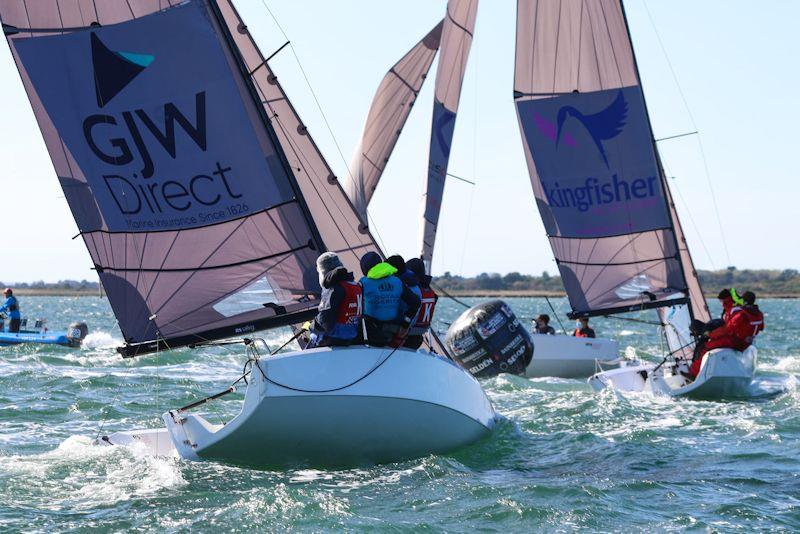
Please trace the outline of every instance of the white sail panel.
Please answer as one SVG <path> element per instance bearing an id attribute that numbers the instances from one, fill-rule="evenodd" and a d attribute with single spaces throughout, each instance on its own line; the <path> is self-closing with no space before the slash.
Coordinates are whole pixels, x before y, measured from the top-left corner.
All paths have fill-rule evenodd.
<path id="1" fill-rule="evenodd" d="M 379 85 L 369 111 L 360 142 L 354 154 L 345 183 L 345 190 L 364 223 L 367 224 L 367 208 L 418 95 L 439 48 L 443 21 L 439 23 L 389 70 Z"/>
<path id="2" fill-rule="evenodd" d="M 431 264 L 440 214 L 455 122 L 462 85 L 473 37 L 478 5 L 477 0 L 449 0 L 443 28 L 436 82 L 427 178 L 422 199 L 421 212 L 421 256 L 429 270 Z"/>

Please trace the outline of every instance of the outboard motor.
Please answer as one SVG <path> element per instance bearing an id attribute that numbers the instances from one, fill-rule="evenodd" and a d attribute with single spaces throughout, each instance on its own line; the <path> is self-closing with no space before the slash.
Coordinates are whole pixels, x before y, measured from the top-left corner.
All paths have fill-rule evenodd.
<path id="1" fill-rule="evenodd" d="M 474 376 L 483 378 L 495 376 L 500 373 L 522 374 L 532 360 L 534 348 L 531 336 L 521 324 L 509 306 L 501 300 L 492 300 L 472 307 L 463 313 L 449 328 L 445 340 L 447 347 L 457 362 Z"/>
<path id="2" fill-rule="evenodd" d="M 69 325 L 67 332 L 67 338 L 70 342 L 70 346 L 76 348 L 81 346 L 82 342 L 88 334 L 88 325 L 84 322 L 77 322 Z"/>

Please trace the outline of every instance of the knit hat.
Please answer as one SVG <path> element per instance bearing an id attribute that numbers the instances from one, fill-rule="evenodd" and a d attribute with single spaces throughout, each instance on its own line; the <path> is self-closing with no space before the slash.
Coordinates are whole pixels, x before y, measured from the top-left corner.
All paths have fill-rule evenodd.
<path id="1" fill-rule="evenodd" d="M 420 285 L 425 288 L 430 287 L 431 277 L 426 274 L 424 262 L 419 258 L 413 258 L 407 261 L 405 265 L 407 270 L 413 272 L 416 276 L 418 280 Z"/>
<path id="2" fill-rule="evenodd" d="M 318 257 L 316 263 L 320 286 L 321 285 L 322 287 L 325 276 L 330 272 L 339 267 L 343 267 L 338 255 L 332 252 L 325 252 Z"/>
<path id="3" fill-rule="evenodd" d="M 399 274 L 403 274 L 406 270 L 406 263 L 402 256 L 396 254 L 387 258 L 386 262 L 396 268 Z"/>
<path id="4" fill-rule="evenodd" d="M 365 253 L 360 260 L 360 265 L 363 275 L 366 276 L 371 268 L 380 263 L 382 260 L 379 254 L 373 251 Z"/>

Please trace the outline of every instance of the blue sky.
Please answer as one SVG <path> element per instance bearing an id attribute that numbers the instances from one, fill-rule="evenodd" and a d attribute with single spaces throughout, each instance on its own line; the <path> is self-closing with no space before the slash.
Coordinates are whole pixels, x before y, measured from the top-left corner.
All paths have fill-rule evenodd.
<path id="1" fill-rule="evenodd" d="M 701 134 L 659 144 L 697 267 L 800 268 L 800 249 L 797 245 L 797 127 L 800 117 L 794 93 L 800 82 L 796 21 L 800 19 L 800 2 L 781 0 L 757 3 L 741 1 L 631 0 L 625 2 L 648 105 L 657 138 L 698 130 Z M 477 26 L 460 105 L 449 171 L 478 183 L 475 187 L 453 180 L 447 183 L 433 272 L 557 272 L 533 199 L 512 100 L 515 6 L 513 0 L 483 0 L 479 8 Z M 406 0 L 399 2 L 367 0 L 272 0 L 267 2 L 291 41 L 336 139 L 331 136 L 290 49 L 285 49 L 270 63 L 336 173 L 344 175 L 374 92 L 386 70 L 444 15 L 445 0 Z M 77 233 L 6 45 L 0 48 L 0 100 L 5 128 L 0 129 L 0 159 L 2 167 L 5 260 L 0 276 L 3 282 L 40 279 L 93 278 L 90 259 L 79 239 L 70 239 Z M 374 228 L 388 251 L 410 256 L 418 252 L 418 209 L 427 160 L 434 75 L 433 71 L 417 102 L 370 208 Z M 238 0 L 237 6 L 267 56 L 285 41 L 260 0 Z M 713 207 L 705 165 L 717 199 L 725 241 Z M 667 56 L 658 42 L 656 28 Z"/>

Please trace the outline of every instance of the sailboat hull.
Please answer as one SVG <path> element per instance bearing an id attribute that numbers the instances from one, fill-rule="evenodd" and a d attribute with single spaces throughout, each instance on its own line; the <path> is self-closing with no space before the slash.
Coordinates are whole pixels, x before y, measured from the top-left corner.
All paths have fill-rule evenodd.
<path id="1" fill-rule="evenodd" d="M 525 377 L 536 377 L 587 378 L 598 371 L 598 362 L 606 369 L 616 367 L 620 358 L 618 343 L 614 340 L 594 338 L 580 338 L 563 335 L 532 335 L 534 346 L 534 354 L 531 362 L 525 370 Z"/>
<path id="2" fill-rule="evenodd" d="M 495 412 L 477 380 L 449 360 L 421 351 L 383 349 L 364 347 L 321 348 L 260 359 L 253 367 L 241 412 L 225 425 L 213 425 L 201 416 L 174 411 L 163 414 L 167 432 L 177 455 L 190 460 L 207 460 L 258 467 L 313 466 L 335 467 L 383 463 L 448 452 L 477 441 L 490 433 L 495 423 Z M 121 442 L 120 436 L 111 435 L 110 443 Z"/>
<path id="3" fill-rule="evenodd" d="M 679 374 L 669 374 L 657 371 L 654 364 L 640 364 L 598 373 L 589 378 L 589 383 L 595 391 L 611 388 L 623 392 L 644 392 L 660 395 L 715 400 L 731 398 L 745 398 L 751 396 L 751 389 L 757 358 L 757 349 L 753 346 L 741 352 L 730 349 L 715 349 L 705 355 L 697 378 L 693 382 Z"/>

